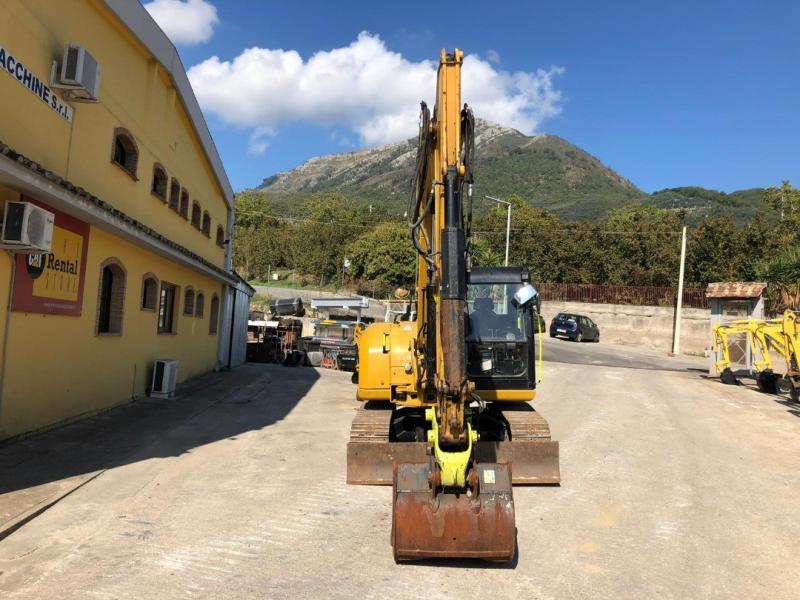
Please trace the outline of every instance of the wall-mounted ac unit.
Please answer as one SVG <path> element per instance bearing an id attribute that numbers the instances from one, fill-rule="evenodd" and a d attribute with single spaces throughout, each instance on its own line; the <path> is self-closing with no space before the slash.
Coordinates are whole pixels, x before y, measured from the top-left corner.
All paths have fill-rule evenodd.
<path id="1" fill-rule="evenodd" d="M 59 87 L 69 91 L 71 99 L 90 101 L 98 101 L 99 97 L 101 69 L 98 63 L 84 47 L 76 45 L 67 45 L 64 51 L 61 67 L 60 83 Z"/>
<path id="2" fill-rule="evenodd" d="M 150 392 L 149 396 L 157 398 L 173 398 L 175 394 L 179 361 L 175 360 L 158 359 L 154 362 L 152 379 Z"/>
<path id="3" fill-rule="evenodd" d="M 2 247 L 23 253 L 47 253 L 51 252 L 54 221 L 54 214 L 31 203 L 19 201 L 8 201 L 5 206 L 1 243 Z"/>

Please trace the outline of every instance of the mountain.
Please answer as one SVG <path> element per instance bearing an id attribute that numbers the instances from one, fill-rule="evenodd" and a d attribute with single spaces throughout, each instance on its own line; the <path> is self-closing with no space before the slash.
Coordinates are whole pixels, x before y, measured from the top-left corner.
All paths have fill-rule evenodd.
<path id="1" fill-rule="evenodd" d="M 687 224 L 694 225 L 708 217 L 730 216 L 740 223 L 747 221 L 754 216 L 763 205 L 764 188 L 754 188 L 727 193 L 694 186 L 665 189 L 652 193 L 649 201 L 656 207 L 671 210 L 683 210 L 686 215 Z"/>
<path id="2" fill-rule="evenodd" d="M 478 212 L 488 209 L 492 203 L 482 200 L 484 195 L 501 196 L 518 194 L 533 205 L 546 208 L 568 218 L 600 218 L 610 209 L 646 199 L 647 195 L 627 180 L 578 147 L 559 137 L 550 135 L 527 136 L 513 129 L 476 119 L 476 155 L 474 196 Z M 314 194 L 329 192 L 339 192 L 353 199 L 385 206 L 393 212 L 404 212 L 408 200 L 416 153 L 416 138 L 371 149 L 312 158 L 293 170 L 276 174 L 265 179 L 256 190 L 266 194 L 272 201 L 294 200 Z"/>
<path id="3" fill-rule="evenodd" d="M 709 216 L 731 216 L 741 223 L 752 217 L 762 204 L 763 188 L 726 193 L 698 187 L 681 187 L 662 190 L 649 195 L 584 150 L 557 136 L 545 135 L 526 136 L 519 131 L 476 118 L 476 153 L 474 197 L 476 212 L 483 213 L 494 204 L 484 199 L 484 195 L 502 197 L 517 193 L 532 205 L 545 208 L 569 219 L 601 219 L 612 209 L 631 204 L 641 204 L 685 212 L 688 223 L 693 225 Z M 369 149 L 312 158 L 293 170 L 279 173 L 265 179 L 255 191 L 262 193 L 284 214 L 295 214 L 303 199 L 315 194 L 337 192 L 353 200 L 386 208 L 390 213 L 401 214 L 406 210 L 416 153 L 416 138 Z"/>

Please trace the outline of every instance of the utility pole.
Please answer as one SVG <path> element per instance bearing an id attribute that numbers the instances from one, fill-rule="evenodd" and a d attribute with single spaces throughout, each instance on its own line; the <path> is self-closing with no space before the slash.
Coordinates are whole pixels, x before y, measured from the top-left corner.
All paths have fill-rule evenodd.
<path id="1" fill-rule="evenodd" d="M 509 254 L 510 233 L 511 215 L 511 209 L 512 205 L 510 202 L 493 197 L 489 196 L 485 196 L 486 198 L 507 206 L 507 217 L 506 238 L 505 253 L 504 266 L 508 266 Z"/>
<path id="2" fill-rule="evenodd" d="M 678 355 L 680 351 L 681 317 L 684 277 L 685 269 L 686 239 L 687 229 L 685 224 L 682 229 L 681 251 L 680 258 L 679 277 L 677 297 L 673 333 L 672 355 Z"/>

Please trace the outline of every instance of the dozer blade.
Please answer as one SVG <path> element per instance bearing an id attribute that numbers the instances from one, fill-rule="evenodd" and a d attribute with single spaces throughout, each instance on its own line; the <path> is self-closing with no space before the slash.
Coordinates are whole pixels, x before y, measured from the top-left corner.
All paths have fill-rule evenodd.
<path id="1" fill-rule="evenodd" d="M 361 485 L 391 485 L 393 470 L 396 463 L 423 462 L 427 459 L 429 444 L 421 442 L 386 442 L 350 442 L 347 446 L 347 483 Z"/>
<path id="2" fill-rule="evenodd" d="M 559 449 L 559 443 L 555 441 L 523 441 L 485 442 L 478 442 L 475 446 L 475 453 L 476 461 L 480 463 L 500 463 L 512 466 L 512 484 L 517 485 L 537 485 L 560 484 Z"/>
<path id="3" fill-rule="evenodd" d="M 526 441 L 480 442 L 475 444 L 476 459 L 482 463 L 501 463 L 512 466 L 512 484 L 517 485 L 560 484 L 559 455 L 559 446 L 557 441 Z M 398 463 L 420 463 L 426 461 L 429 444 L 420 442 L 406 442 L 371 441 L 367 442 L 349 442 L 347 448 L 347 483 L 365 485 L 392 485 L 394 465 Z"/>
<path id="4" fill-rule="evenodd" d="M 464 557 L 507 562 L 514 558 L 516 543 L 515 519 L 510 470 L 507 465 L 494 463 L 478 464 L 479 494 L 469 498 L 466 493 L 457 494 L 441 491 L 432 495 L 428 479 L 431 469 L 430 463 L 401 463 L 396 465 L 393 490 L 392 542 L 396 561 L 443 557 Z"/>

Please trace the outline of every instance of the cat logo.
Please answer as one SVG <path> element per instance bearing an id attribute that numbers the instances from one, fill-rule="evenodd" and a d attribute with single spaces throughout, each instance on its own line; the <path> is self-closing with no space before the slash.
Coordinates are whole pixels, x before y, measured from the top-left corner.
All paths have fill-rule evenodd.
<path id="1" fill-rule="evenodd" d="M 47 254 L 31 254 L 27 256 L 26 265 L 26 269 L 29 275 L 32 279 L 36 279 L 40 277 L 45 270 Z"/>

